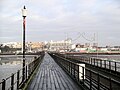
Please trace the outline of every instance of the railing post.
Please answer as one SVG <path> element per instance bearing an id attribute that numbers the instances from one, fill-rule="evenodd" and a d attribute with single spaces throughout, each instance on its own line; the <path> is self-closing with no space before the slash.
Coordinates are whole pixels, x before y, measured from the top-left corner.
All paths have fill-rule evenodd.
<path id="1" fill-rule="evenodd" d="M 117 71 L 116 62 L 115 63 L 115 73 Z"/>
<path id="2" fill-rule="evenodd" d="M 70 61 L 70 73 L 72 76 L 72 65 Z"/>
<path id="3" fill-rule="evenodd" d="M 69 74 L 70 72 L 70 61 L 69 63 Z"/>
<path id="4" fill-rule="evenodd" d="M 65 62 L 67 63 L 67 70 L 69 73 L 69 62 Z"/>
<path id="5" fill-rule="evenodd" d="M 66 62 L 66 68 L 68 72 L 69 68 L 69 65 L 68 64 L 70 63 Z"/>
<path id="6" fill-rule="evenodd" d="M 14 74 L 12 74 L 11 79 L 11 90 L 14 90 Z"/>
<path id="7" fill-rule="evenodd" d="M 5 79 L 2 79 L 2 90 L 5 90 L 6 83 Z"/>
<path id="8" fill-rule="evenodd" d="M 28 77 L 29 79 L 30 71 L 30 65 L 28 63 Z"/>
<path id="9" fill-rule="evenodd" d="M 83 76 L 82 74 L 83 80 L 83 84 L 84 86 L 84 82 L 85 72 L 84 71 L 85 67 L 82 67 Z"/>
<path id="10" fill-rule="evenodd" d="M 90 63 L 90 58 L 89 56 L 88 63 L 89 65 Z"/>
<path id="11" fill-rule="evenodd" d="M 97 67 L 98 67 L 98 63 L 99 59 L 96 59 L 97 63 Z"/>
<path id="12" fill-rule="evenodd" d="M 102 60 L 100 58 L 100 67 L 102 67 Z"/>
<path id="13" fill-rule="evenodd" d="M 77 70 L 78 74 L 78 82 L 79 80 L 79 64 L 78 67 L 78 72 Z"/>
<path id="14" fill-rule="evenodd" d="M 25 67 L 23 67 L 22 70 L 23 71 L 22 78 L 22 82 L 24 82 L 25 76 Z"/>
<path id="15" fill-rule="evenodd" d="M 104 66 L 106 70 L 106 60 L 104 60 Z"/>
<path id="16" fill-rule="evenodd" d="M 111 71 L 111 61 L 109 61 L 109 68 Z"/>
<path id="17" fill-rule="evenodd" d="M 28 77 L 29 79 L 30 71 L 30 65 L 28 63 Z"/>
<path id="18" fill-rule="evenodd" d="M 93 58 L 91 58 L 91 64 L 92 66 L 92 62 Z"/>
<path id="19" fill-rule="evenodd" d="M 17 76 L 17 89 L 19 89 L 19 71 L 18 69 Z"/>
<path id="20" fill-rule="evenodd" d="M 66 61 L 64 61 L 64 67 L 66 71 Z"/>
<path id="21" fill-rule="evenodd" d="M 75 77 L 75 64 L 73 64 L 74 66 L 74 79 Z"/>
<path id="22" fill-rule="evenodd" d="M 27 79 L 27 72 L 28 74 L 27 69 L 27 64 L 26 67 L 26 81 Z"/>
<path id="23" fill-rule="evenodd" d="M 94 59 L 94 67 L 95 65 L 95 57 Z"/>

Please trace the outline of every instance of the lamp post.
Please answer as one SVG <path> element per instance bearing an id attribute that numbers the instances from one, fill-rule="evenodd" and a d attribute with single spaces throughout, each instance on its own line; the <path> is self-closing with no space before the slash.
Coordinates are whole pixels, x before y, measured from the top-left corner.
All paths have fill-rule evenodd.
<path id="1" fill-rule="evenodd" d="M 25 5 L 24 8 L 22 10 L 23 22 L 23 71 L 22 73 L 23 77 L 22 79 L 24 82 L 25 78 L 25 28 L 26 24 L 25 23 L 25 19 L 27 15 L 27 11 Z"/>

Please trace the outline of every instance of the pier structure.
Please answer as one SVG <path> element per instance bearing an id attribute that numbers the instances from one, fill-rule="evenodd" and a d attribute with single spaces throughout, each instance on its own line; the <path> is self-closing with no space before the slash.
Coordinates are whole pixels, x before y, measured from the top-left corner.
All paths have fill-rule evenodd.
<path id="1" fill-rule="evenodd" d="M 118 62 L 107 60 L 102 60 L 102 59 L 87 57 L 90 55 L 86 54 L 83 55 L 79 53 L 79 56 L 77 52 L 77 55 L 72 53 L 73 54 L 68 54 L 64 53 L 60 54 L 61 53 L 51 53 L 51 55 L 60 66 L 76 81 L 81 85 L 82 83 L 82 86 L 86 86 L 91 90 L 119 90 L 120 88 L 120 63 Z M 79 74 L 82 74 L 82 80 L 77 78 Z M 82 71 L 79 71 L 80 68 L 77 67 L 81 67 L 82 69 Z M 85 64 L 85 68 L 83 65 L 81 64 Z"/>
<path id="2" fill-rule="evenodd" d="M 82 90 L 82 89 L 75 81 L 70 78 L 71 77 L 67 75 L 63 70 L 53 59 L 50 55 L 46 53 L 42 63 L 41 64 L 33 79 L 27 87 L 27 90 Z"/>
<path id="3" fill-rule="evenodd" d="M 32 62 L 26 66 L 25 71 L 25 79 L 23 82 L 22 77 L 23 79 L 22 72 L 22 68 L 20 71 L 19 69 L 17 73 L 11 74 L 13 75 L 7 78 L 2 80 L 4 81 L 0 82 L 0 86 L 1 90 L 9 90 L 7 89 L 14 90 L 38 90 L 120 90 L 120 80 L 119 75 L 120 77 L 120 73 L 119 71 L 120 67 L 117 62 L 114 64 L 111 62 L 108 63 L 106 60 L 106 64 L 102 61 L 96 60 L 99 58 L 93 59 L 87 58 L 80 55 L 78 58 L 78 55 L 70 55 L 52 52 L 45 53 L 41 52 L 38 58 L 35 58 L 35 61 Z M 10 84 L 8 88 L 7 84 L 8 86 L 8 79 L 10 80 L 9 84 Z"/>

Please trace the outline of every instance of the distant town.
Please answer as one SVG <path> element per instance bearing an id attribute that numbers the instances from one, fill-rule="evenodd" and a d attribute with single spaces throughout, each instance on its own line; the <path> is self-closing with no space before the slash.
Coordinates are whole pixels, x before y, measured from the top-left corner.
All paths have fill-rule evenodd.
<path id="1" fill-rule="evenodd" d="M 44 41 L 46 42 L 26 42 L 26 46 L 25 44 L 26 49 L 26 53 L 35 53 L 41 51 L 49 51 L 64 52 L 72 52 L 87 53 L 97 53 L 95 52 L 100 53 L 120 53 L 120 46 L 104 46 L 102 47 L 98 46 L 98 43 L 86 43 L 82 44 L 82 43 L 73 44 L 71 40 L 72 39 L 65 39 L 67 40 L 56 41 L 52 41 L 52 40 L 48 42 Z M 0 53 L 12 53 L 17 54 L 22 53 L 22 43 L 18 42 L 9 42 L 7 43 L 1 43 L 0 46 Z"/>

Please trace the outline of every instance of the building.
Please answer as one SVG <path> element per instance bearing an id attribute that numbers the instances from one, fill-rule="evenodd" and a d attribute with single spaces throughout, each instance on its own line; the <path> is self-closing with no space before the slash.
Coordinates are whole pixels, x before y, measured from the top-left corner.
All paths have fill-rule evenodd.
<path id="1" fill-rule="evenodd" d="M 26 45 L 27 52 L 35 52 L 42 51 L 45 44 L 42 42 L 27 42 Z"/>
<path id="2" fill-rule="evenodd" d="M 60 50 L 69 51 L 71 49 L 71 45 L 72 45 L 71 39 L 66 39 L 68 40 L 56 41 L 52 41 L 52 40 L 47 44 L 49 44 L 48 47 L 49 45 L 49 50 L 52 51 L 62 51 Z"/>
<path id="3" fill-rule="evenodd" d="M 22 48 L 22 43 L 17 42 L 13 44 L 12 47 L 15 48 Z"/>

